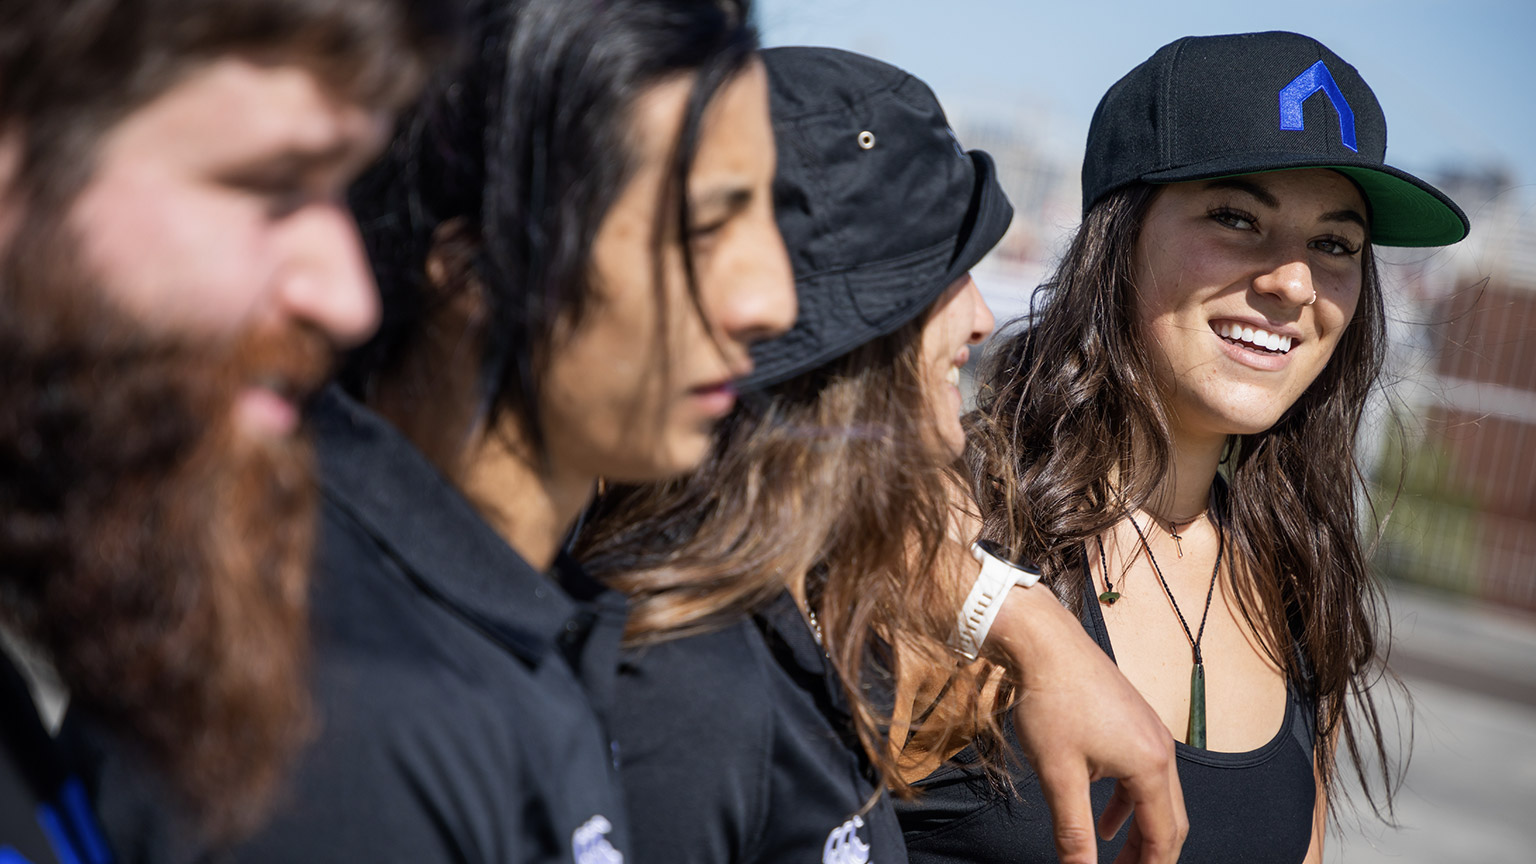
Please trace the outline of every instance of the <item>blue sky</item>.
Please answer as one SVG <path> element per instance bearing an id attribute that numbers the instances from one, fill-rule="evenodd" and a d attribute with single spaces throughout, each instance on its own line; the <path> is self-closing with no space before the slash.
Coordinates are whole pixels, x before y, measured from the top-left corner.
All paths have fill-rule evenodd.
<path id="1" fill-rule="evenodd" d="M 766 44 L 822 44 L 863 51 L 903 67 L 929 82 L 951 113 L 991 113 L 1022 124 L 1037 118 L 1047 145 L 1079 154 L 1091 114 L 1100 96 L 1113 82 L 1163 44 L 1184 35 L 1286 29 L 1313 35 L 1359 69 L 1382 103 L 1388 122 L 1388 163 L 1416 173 L 1433 173 L 1446 167 L 1502 166 L 1528 194 L 1536 182 L 1536 0 L 1465 0 L 1454 4 L 1417 0 L 1357 0 L 1266 2 L 1167 0 L 1160 2 L 1036 2 L 1032 0 L 757 0 L 757 16 Z"/>

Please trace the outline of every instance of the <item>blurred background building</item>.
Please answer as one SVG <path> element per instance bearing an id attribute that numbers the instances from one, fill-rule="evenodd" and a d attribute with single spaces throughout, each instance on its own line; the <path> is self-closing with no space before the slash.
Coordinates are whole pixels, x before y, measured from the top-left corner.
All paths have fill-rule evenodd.
<path id="1" fill-rule="evenodd" d="M 1378 563 L 1384 575 L 1536 612 L 1536 221 L 1527 192 L 1502 171 L 1468 166 L 1436 179 L 1478 220 L 1473 235 L 1452 252 L 1410 257 L 1391 266 L 1401 316 L 1397 322 L 1393 370 L 1406 415 L 1404 426 L 1390 429 L 1376 474 L 1379 501 L 1397 500 Z"/>
<path id="2" fill-rule="evenodd" d="M 1388 161 L 1438 184 L 1471 215 L 1474 230 L 1465 242 L 1446 249 L 1379 250 L 1390 323 L 1387 383 L 1363 434 L 1372 507 L 1385 517 L 1375 566 L 1389 589 L 1394 665 L 1414 697 L 1412 755 L 1394 829 L 1368 814 L 1346 819 L 1324 857 L 1331 863 L 1536 862 L 1536 666 L 1536 89 L 1536 1 L 1472 0 L 1455 4 L 1416 0 L 1303 0 L 1258 6 L 1205 0 L 1074 4 L 989 0 L 758 0 L 766 44 L 821 44 L 861 51 L 904 67 L 934 86 L 963 144 L 991 152 L 1018 215 L 1005 240 L 974 273 L 1001 325 L 1027 312 L 1031 293 L 1050 269 L 1079 219 L 1081 150 L 1093 109 L 1107 87 L 1164 43 L 1183 35 L 1285 29 L 1314 35 L 1358 67 L 1383 104 L 1390 130 Z M 1401 703 L 1387 718 L 1408 747 L 1408 708 Z"/>

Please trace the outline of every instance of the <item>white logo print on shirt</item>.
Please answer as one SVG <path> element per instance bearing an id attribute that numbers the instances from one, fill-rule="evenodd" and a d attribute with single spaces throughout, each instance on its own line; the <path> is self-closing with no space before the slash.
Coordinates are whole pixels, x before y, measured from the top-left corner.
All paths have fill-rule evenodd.
<path id="1" fill-rule="evenodd" d="M 865 825 L 860 816 L 855 815 L 830 833 L 824 846 L 822 864 L 868 864 L 870 846 L 861 840 L 856 832 Z"/>
<path id="2" fill-rule="evenodd" d="M 595 815 L 573 832 L 572 839 L 573 856 L 576 864 L 623 864 L 624 856 L 612 846 L 606 836 L 612 829 L 611 822 L 601 815 Z"/>

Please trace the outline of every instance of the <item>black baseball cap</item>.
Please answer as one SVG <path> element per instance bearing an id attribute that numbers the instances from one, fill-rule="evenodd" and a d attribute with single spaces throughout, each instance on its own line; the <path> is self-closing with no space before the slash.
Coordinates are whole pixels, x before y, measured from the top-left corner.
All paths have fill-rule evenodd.
<path id="1" fill-rule="evenodd" d="M 788 47 L 763 50 L 779 164 L 773 190 L 776 215 L 795 274 L 800 316 L 787 334 L 752 347 L 756 371 L 741 382 L 745 388 L 765 387 L 814 369 L 915 319 L 1001 240 L 1014 212 L 1001 187 L 993 161 L 984 151 L 962 149 L 930 87 L 901 69 L 863 55 L 830 48 Z"/>
<path id="2" fill-rule="evenodd" d="M 1165 46 L 1111 87 L 1099 104 L 1090 127 L 1082 177 L 1084 214 L 1107 193 L 1132 182 L 1169 183 L 1305 167 L 1332 168 L 1356 182 L 1372 209 L 1371 241 L 1386 246 L 1441 246 L 1461 241 L 1470 229 L 1468 218 L 1450 198 L 1427 182 L 1384 163 L 1387 138 L 1385 118 L 1376 97 L 1359 73 L 1320 42 L 1297 33 L 1273 32 L 1183 38 Z"/>

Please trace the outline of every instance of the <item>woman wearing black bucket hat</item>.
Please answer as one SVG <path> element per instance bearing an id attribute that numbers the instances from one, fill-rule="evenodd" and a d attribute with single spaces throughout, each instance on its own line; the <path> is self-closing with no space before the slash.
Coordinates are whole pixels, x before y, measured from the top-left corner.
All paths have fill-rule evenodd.
<path id="1" fill-rule="evenodd" d="M 974 486 L 985 522 L 982 535 L 1034 563 L 1180 739 L 1176 754 L 1191 826 L 1181 861 L 1321 861 L 1324 822 L 1336 783 L 1336 743 L 1387 763 L 1370 687 L 1382 674 L 1377 591 L 1368 570 L 1356 511 L 1362 473 L 1355 446 L 1365 402 L 1382 366 L 1384 315 L 1372 244 L 1426 246 L 1453 244 L 1468 232 L 1466 216 L 1433 186 L 1384 164 L 1385 122 L 1374 95 L 1353 67 L 1312 39 L 1289 32 L 1184 38 L 1163 48 L 1110 89 L 1094 115 L 1083 172 L 1085 220 L 1027 322 L 989 357 L 972 429 Z M 972 749 L 920 783 L 928 794 L 902 816 L 914 862 L 1052 860 L 1032 772 L 1022 767 L 1009 793 L 972 783 Z M 1110 792 L 1102 782 L 1093 789 L 1096 808 Z M 1107 857 L 1123 843 L 1117 836 L 1101 845 Z"/>
<path id="2" fill-rule="evenodd" d="M 960 148 L 928 86 L 900 70 L 870 58 L 831 49 L 787 48 L 764 51 L 779 159 L 774 208 L 794 265 L 801 314 L 790 334 L 754 347 L 756 368 L 704 467 L 679 482 L 608 489 L 585 524 L 576 549 L 585 566 L 632 596 L 628 654 L 618 684 L 615 724 L 638 861 L 901 861 L 906 854 L 883 784 L 902 785 L 892 733 L 893 697 L 911 678 L 938 679 L 955 670 L 956 611 L 979 565 L 952 536 L 958 478 L 948 470 L 963 450 L 959 370 L 994 322 L 967 272 L 1000 240 L 1013 215 L 987 154 Z M 1045 622 L 1058 615 L 1067 638 L 1043 638 L 1100 665 L 1134 703 L 1129 711 L 1097 698 L 1132 734 L 1111 743 L 1112 758 L 1062 742 L 1063 759 L 1077 753 L 1085 790 L 1090 769 L 1122 776 L 1139 727 L 1162 732 L 1159 722 L 1048 592 L 1034 592 Z M 1167 773 L 1142 782 L 1160 787 L 1164 858 L 1172 861 L 1182 820 Z M 991 560 L 983 583 L 1001 575 L 986 602 L 1033 578 Z M 946 730 L 970 730 L 943 713 L 920 725 L 923 740 L 964 742 Z M 973 652 L 983 635 L 972 626 L 958 635 Z M 1075 724 L 1058 701 L 1040 703 Z"/>
<path id="3" fill-rule="evenodd" d="M 948 508 L 943 469 L 963 446 L 956 376 L 972 345 L 990 333 L 993 321 L 967 271 L 1001 238 L 1013 215 L 987 154 L 960 149 L 927 85 L 884 63 L 832 49 L 764 50 L 779 160 L 774 192 L 776 216 L 791 252 L 801 312 L 790 334 L 754 349 L 755 373 L 742 383 L 743 401 L 718 431 L 714 451 L 701 469 L 677 484 L 611 489 L 585 524 L 576 554 L 586 567 L 632 596 L 627 655 L 616 690 L 615 729 L 638 862 L 904 861 L 901 832 L 879 780 L 894 758 L 882 737 L 884 710 L 850 682 L 864 678 L 878 620 L 906 625 L 924 607 L 899 595 L 916 561 L 936 559 Z M 955 606 L 932 581 L 910 588 L 914 595 Z"/>

